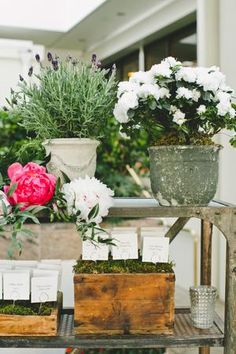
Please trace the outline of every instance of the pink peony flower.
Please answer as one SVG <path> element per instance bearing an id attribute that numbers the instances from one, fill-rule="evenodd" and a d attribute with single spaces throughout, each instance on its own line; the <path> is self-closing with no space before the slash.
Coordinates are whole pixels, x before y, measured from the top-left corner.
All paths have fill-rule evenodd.
<path id="1" fill-rule="evenodd" d="M 16 182 L 17 187 L 11 196 L 7 196 L 11 206 L 19 203 L 24 203 L 24 207 L 20 209 L 24 209 L 32 205 L 44 205 L 49 202 L 52 198 L 54 194 L 56 181 L 56 177 L 54 175 L 46 173 L 46 168 L 32 162 L 30 162 L 23 167 L 20 163 L 14 163 L 8 167 L 8 175 L 11 181 L 9 186 L 4 186 L 4 192 L 7 193 L 12 185 Z"/>

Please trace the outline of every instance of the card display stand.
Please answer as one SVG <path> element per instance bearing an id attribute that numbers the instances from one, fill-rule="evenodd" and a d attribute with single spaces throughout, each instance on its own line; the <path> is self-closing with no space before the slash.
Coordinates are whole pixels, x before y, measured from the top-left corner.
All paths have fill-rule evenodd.
<path id="1" fill-rule="evenodd" d="M 174 334 L 170 335 L 147 334 L 121 335 L 74 335 L 73 310 L 63 310 L 61 317 L 58 335 L 54 337 L 0 337 L 0 347 L 30 347 L 53 348 L 79 347 L 84 348 L 141 348 L 198 347 L 201 354 L 205 354 L 210 353 L 210 347 L 224 347 L 224 354 L 236 354 L 236 348 L 236 230 L 236 206 L 223 202 L 217 201 L 211 202 L 208 206 L 162 207 L 153 199 L 127 198 L 117 198 L 114 205 L 110 210 L 109 216 L 113 217 L 128 218 L 165 217 L 178 218 L 165 235 L 172 242 L 190 218 L 197 218 L 201 220 L 201 284 L 206 285 L 210 285 L 211 281 L 211 260 L 212 226 L 216 226 L 222 233 L 226 239 L 227 244 L 226 261 L 225 318 L 224 324 L 216 313 L 213 327 L 207 330 L 198 329 L 193 327 L 191 323 L 189 309 L 184 308 L 175 310 Z"/>

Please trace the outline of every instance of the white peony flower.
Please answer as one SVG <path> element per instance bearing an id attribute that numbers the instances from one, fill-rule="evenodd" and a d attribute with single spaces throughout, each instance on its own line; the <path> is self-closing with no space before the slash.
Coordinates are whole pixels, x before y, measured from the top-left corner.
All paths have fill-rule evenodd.
<path id="1" fill-rule="evenodd" d="M 89 221 L 88 216 L 92 208 L 97 204 L 99 204 L 99 208 L 98 215 L 90 221 L 92 221 L 98 224 L 102 221 L 102 217 L 106 216 L 108 214 L 109 208 L 113 205 L 113 201 L 112 197 L 115 193 L 104 184 L 94 177 L 91 178 L 87 176 L 84 178 L 79 178 L 74 180 L 69 183 L 63 185 L 62 190 L 64 194 L 65 199 L 67 203 L 68 213 L 71 215 L 75 215 L 79 211 L 81 212 L 78 216 L 78 221 L 82 220 Z"/>
<path id="2" fill-rule="evenodd" d="M 161 88 L 160 88 L 159 92 L 160 98 L 170 98 L 171 94 L 170 96 L 170 92 L 169 89 L 163 87 Z"/>
<path id="3" fill-rule="evenodd" d="M 161 76 L 166 78 L 170 78 L 172 72 L 168 63 L 163 62 L 160 64 L 156 64 L 151 67 L 150 71 L 154 78 L 157 77 Z"/>
<path id="4" fill-rule="evenodd" d="M 154 85 L 150 84 L 144 84 L 140 86 L 137 92 L 137 96 L 140 98 L 146 99 L 147 97 L 152 96 L 157 100 L 159 100 L 160 95 L 159 90 L 159 86 L 155 84 Z"/>
<path id="5" fill-rule="evenodd" d="M 192 92 L 192 97 L 193 101 L 198 102 L 198 101 L 201 96 L 200 90 L 199 92 L 197 89 L 193 89 Z"/>
<path id="6" fill-rule="evenodd" d="M 178 109 L 173 115 L 173 122 L 174 122 L 180 126 L 184 123 L 185 123 L 186 119 L 185 118 L 185 113 L 184 113 L 180 110 Z"/>
<path id="7" fill-rule="evenodd" d="M 117 97 L 119 98 L 124 92 L 137 92 L 140 86 L 139 84 L 130 82 L 128 81 L 121 81 L 123 82 L 119 82 L 118 87 Z"/>
<path id="8" fill-rule="evenodd" d="M 150 84 L 154 83 L 154 80 L 152 75 L 150 71 L 142 72 L 144 71 L 140 71 L 138 72 L 134 72 L 130 78 L 129 77 L 129 81 L 130 83 L 143 84 Z"/>
<path id="9" fill-rule="evenodd" d="M 175 77 L 177 81 L 179 81 L 183 80 L 183 81 L 191 83 L 195 82 L 197 77 L 196 73 L 196 69 L 195 68 L 187 67 L 182 67 L 176 72 Z"/>
<path id="10" fill-rule="evenodd" d="M 204 105 L 200 105 L 197 109 L 197 113 L 200 115 L 205 113 L 206 111 L 206 106 Z"/>
<path id="11" fill-rule="evenodd" d="M 192 91 L 184 87 L 179 87 L 176 92 L 177 93 L 176 97 L 177 99 L 184 98 L 188 100 L 193 98 L 193 96 Z"/>
<path id="12" fill-rule="evenodd" d="M 176 60 L 175 58 L 170 56 L 171 57 L 168 57 L 161 61 L 161 63 L 165 63 L 169 65 L 171 67 L 175 67 L 177 65 L 181 65 L 181 62 Z"/>

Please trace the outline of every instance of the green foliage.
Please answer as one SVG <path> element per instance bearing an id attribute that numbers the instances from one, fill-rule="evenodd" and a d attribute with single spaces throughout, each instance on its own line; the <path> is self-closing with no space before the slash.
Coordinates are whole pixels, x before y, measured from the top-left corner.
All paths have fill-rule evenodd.
<path id="1" fill-rule="evenodd" d="M 35 132 L 38 137 L 42 139 L 61 138 L 70 138 L 74 137 L 83 138 L 101 138 L 105 133 L 107 124 L 107 120 L 112 114 L 116 93 L 115 71 L 109 72 L 109 70 L 101 69 L 95 61 L 89 65 L 71 58 L 61 62 L 58 58 L 54 59 L 49 55 L 50 60 L 48 66 L 44 67 L 39 63 L 39 74 L 34 74 L 36 82 L 28 82 L 21 78 L 18 84 L 19 88 L 17 92 L 13 92 L 11 98 L 8 102 L 22 118 L 22 126 L 28 131 Z M 29 74 L 32 75 L 32 68 Z"/>
<path id="2" fill-rule="evenodd" d="M 114 190 L 116 197 L 139 196 L 141 192 L 141 188 L 136 184 L 128 173 L 126 165 L 128 165 L 135 169 L 139 168 L 138 174 L 145 175 L 149 163 L 147 146 L 148 148 L 147 134 L 141 130 L 135 139 L 124 139 L 119 133 L 119 125 L 114 119 L 110 118 L 106 130 L 106 138 L 102 144 L 98 148 L 97 165 L 96 176 L 107 185 Z"/>
<path id="3" fill-rule="evenodd" d="M 27 137 L 27 133 L 25 129 L 20 125 L 21 120 L 19 115 L 16 114 L 12 111 L 6 111 L 0 110 L 0 172 L 6 181 L 7 171 L 8 166 L 17 161 L 23 164 L 25 164 L 30 161 L 34 161 L 35 162 L 44 159 L 45 152 L 38 141 L 39 140 L 34 139 L 34 135 Z"/>
<path id="4" fill-rule="evenodd" d="M 141 256 L 139 259 L 113 260 L 110 255 L 109 261 L 87 261 L 79 259 L 74 267 L 74 273 L 79 274 L 86 273 L 84 274 L 117 273 L 169 273 L 173 272 L 173 262 L 165 263 L 159 263 L 153 264 L 155 263 L 142 262 Z"/>
<path id="5" fill-rule="evenodd" d="M 0 314 L 17 315 L 24 315 L 26 316 L 31 315 L 48 316 L 51 314 L 52 308 L 52 304 L 50 303 L 37 304 L 33 304 L 28 301 L 16 301 L 14 304 L 13 302 L 4 300 L 5 301 L 0 301 Z"/>

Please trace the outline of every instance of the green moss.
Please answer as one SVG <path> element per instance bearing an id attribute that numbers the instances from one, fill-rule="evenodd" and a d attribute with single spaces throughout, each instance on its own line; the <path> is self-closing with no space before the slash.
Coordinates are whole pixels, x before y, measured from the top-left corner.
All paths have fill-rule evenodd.
<path id="1" fill-rule="evenodd" d="M 175 132 L 171 132 L 171 133 L 164 135 L 157 141 L 155 145 L 159 146 L 168 145 L 214 145 L 214 143 L 209 135 L 200 133 L 195 133 L 195 134 L 190 136 L 190 137 L 183 134 L 178 134 Z"/>
<path id="2" fill-rule="evenodd" d="M 82 273 L 87 274 L 114 273 L 169 273 L 173 272 L 173 262 L 165 263 L 155 263 L 157 264 L 146 262 L 142 262 L 141 257 L 139 259 L 135 260 L 130 259 L 126 260 L 113 260 L 110 256 L 108 261 L 88 261 L 79 259 L 74 267 L 74 271 L 77 275 Z"/>
<path id="3" fill-rule="evenodd" d="M 53 306 L 52 303 L 37 304 L 33 304 L 28 301 L 18 301 L 13 304 L 12 301 L 8 301 L 4 300 L 5 301 L 0 301 L 0 314 L 19 315 L 23 315 L 27 316 L 31 315 L 48 316 L 51 314 Z"/>

